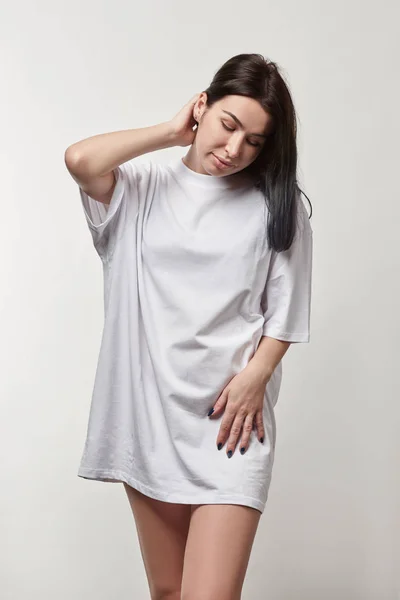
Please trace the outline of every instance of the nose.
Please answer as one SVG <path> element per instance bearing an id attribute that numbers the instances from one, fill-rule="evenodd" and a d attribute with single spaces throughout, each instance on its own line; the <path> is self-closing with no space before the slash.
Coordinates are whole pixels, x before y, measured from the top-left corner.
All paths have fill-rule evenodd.
<path id="1" fill-rule="evenodd" d="M 225 149 L 227 153 L 230 158 L 230 160 L 232 160 L 236 159 L 239 155 L 242 141 L 239 135 L 233 135 L 231 136 L 230 136 L 225 147 Z"/>

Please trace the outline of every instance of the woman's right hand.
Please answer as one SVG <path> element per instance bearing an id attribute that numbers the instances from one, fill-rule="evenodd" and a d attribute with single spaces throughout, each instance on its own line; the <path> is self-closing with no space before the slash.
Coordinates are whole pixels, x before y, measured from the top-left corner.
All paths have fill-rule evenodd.
<path id="1" fill-rule="evenodd" d="M 180 146 L 187 146 L 192 144 L 196 136 L 197 130 L 193 130 L 193 128 L 197 123 L 193 116 L 193 109 L 196 102 L 201 94 L 197 92 L 190 100 L 175 116 L 169 123 L 172 129 L 174 137 L 175 145 Z"/>

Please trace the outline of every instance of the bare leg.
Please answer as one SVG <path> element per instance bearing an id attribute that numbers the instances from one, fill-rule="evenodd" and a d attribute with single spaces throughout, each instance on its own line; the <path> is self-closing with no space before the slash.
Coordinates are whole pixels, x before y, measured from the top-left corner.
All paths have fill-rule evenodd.
<path id="1" fill-rule="evenodd" d="M 181 600 L 240 600 L 244 580 L 253 543 L 261 514 L 261 512 L 253 508 L 239 505 L 208 504 L 193 506 L 184 560 Z"/>
<path id="2" fill-rule="evenodd" d="M 181 600 L 181 583 L 185 548 L 190 521 L 191 509 L 191 504 L 175 504 L 152 499 L 124 483 L 125 489 L 131 506 L 135 521 L 142 556 L 145 568 L 152 600 Z"/>

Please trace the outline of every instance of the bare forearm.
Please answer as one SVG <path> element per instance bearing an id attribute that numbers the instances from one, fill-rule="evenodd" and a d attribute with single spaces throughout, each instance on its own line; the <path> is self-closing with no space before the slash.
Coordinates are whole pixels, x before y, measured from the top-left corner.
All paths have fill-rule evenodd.
<path id="1" fill-rule="evenodd" d="M 100 134 L 81 140 L 68 147 L 64 155 L 85 171 L 85 175 L 92 177 L 105 175 L 123 163 L 146 153 L 174 146 L 175 142 L 173 132 L 169 122 L 163 123 L 143 128 L 132 129 Z"/>
<path id="2" fill-rule="evenodd" d="M 287 351 L 291 343 L 266 336 L 262 336 L 261 340 L 255 353 L 248 363 L 249 367 L 258 371 L 263 379 L 267 382 L 275 369 Z"/>

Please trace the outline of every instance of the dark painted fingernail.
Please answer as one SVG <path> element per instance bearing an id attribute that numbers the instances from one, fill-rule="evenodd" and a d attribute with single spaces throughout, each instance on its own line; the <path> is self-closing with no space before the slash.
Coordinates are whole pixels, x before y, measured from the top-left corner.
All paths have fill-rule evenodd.
<path id="1" fill-rule="evenodd" d="M 209 411 L 207 416 L 209 416 L 214 412 L 214 408 L 211 408 Z"/>
<path id="2" fill-rule="evenodd" d="M 218 450 L 222 450 L 221 449 L 223 445 L 224 444 L 220 443 L 218 445 Z"/>
<path id="3" fill-rule="evenodd" d="M 244 454 L 245 452 L 245 447 L 242 447 L 240 450 L 241 454 Z"/>
<path id="4" fill-rule="evenodd" d="M 228 458 L 232 458 L 231 457 L 233 453 L 232 450 L 229 450 L 227 454 Z"/>
<path id="5" fill-rule="evenodd" d="M 264 439 L 262 436 L 259 440 L 262 444 L 264 440 Z"/>

